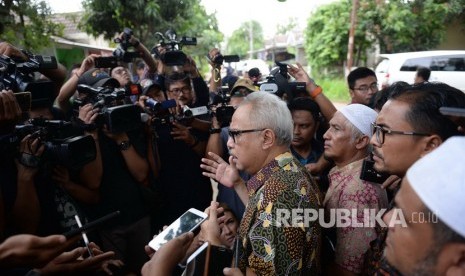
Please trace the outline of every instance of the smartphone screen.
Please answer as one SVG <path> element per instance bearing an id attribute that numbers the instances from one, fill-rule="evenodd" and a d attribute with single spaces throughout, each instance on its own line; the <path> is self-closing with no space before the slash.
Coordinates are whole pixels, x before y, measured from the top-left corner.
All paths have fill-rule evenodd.
<path id="1" fill-rule="evenodd" d="M 207 217 L 206 214 L 196 209 L 191 208 L 158 235 L 149 243 L 149 246 L 155 250 L 157 250 L 163 245 L 172 239 L 179 236 L 184 233 L 195 230 Z"/>

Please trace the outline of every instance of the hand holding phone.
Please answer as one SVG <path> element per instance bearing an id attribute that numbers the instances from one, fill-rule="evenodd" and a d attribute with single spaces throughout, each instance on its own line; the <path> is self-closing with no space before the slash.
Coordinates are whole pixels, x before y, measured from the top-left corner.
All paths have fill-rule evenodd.
<path id="1" fill-rule="evenodd" d="M 175 221 L 158 235 L 151 241 L 149 243 L 150 247 L 157 251 L 162 246 L 172 239 L 181 235 L 187 232 L 192 232 L 199 227 L 202 222 L 207 218 L 207 214 L 203 212 L 193 208 L 191 208 L 182 215 Z"/>

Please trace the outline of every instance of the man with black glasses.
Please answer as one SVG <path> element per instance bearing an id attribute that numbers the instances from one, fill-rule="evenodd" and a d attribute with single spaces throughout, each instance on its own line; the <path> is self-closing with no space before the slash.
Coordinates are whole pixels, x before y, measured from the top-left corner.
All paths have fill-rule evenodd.
<path id="1" fill-rule="evenodd" d="M 384 105 L 372 126 L 373 134 L 370 142 L 373 148 L 374 169 L 403 178 L 412 164 L 438 147 L 446 140 L 452 136 L 461 135 L 456 124 L 448 117 L 441 114 L 438 108 L 447 106 L 448 107 L 465 108 L 465 94 L 459 90 L 442 83 L 426 83 L 421 85 L 407 86 L 395 91 Z M 383 250 L 385 246 L 385 232 L 372 244 L 370 256 L 365 265 L 365 273 L 371 275 L 380 269 L 390 271 L 388 263 L 381 261 Z"/>
<path id="2" fill-rule="evenodd" d="M 230 127 L 227 145 L 230 151 L 229 164 L 216 155 L 209 152 L 210 159 L 202 159 L 204 174 L 229 187 L 234 187 L 247 204 L 244 216 L 239 229 L 240 250 L 239 269 L 246 275 L 318 275 L 320 271 L 320 263 L 319 252 L 321 240 L 321 228 L 315 220 L 296 225 L 290 219 L 288 225 L 279 223 L 279 213 L 291 213 L 297 209 L 318 209 L 321 202 L 318 188 L 306 169 L 292 155 L 289 150 L 292 139 L 293 124 L 291 114 L 284 101 L 273 95 L 265 92 L 255 92 L 248 95 L 234 113 Z M 214 216 L 202 228 L 202 234 L 210 243 L 217 244 L 219 237 L 218 222 Z M 242 170 L 252 176 L 246 183 L 239 177 L 238 170 Z M 225 275 L 240 275 L 230 273 L 234 270 L 238 273 L 237 269 L 225 270 Z"/>
<path id="3" fill-rule="evenodd" d="M 376 75 L 374 71 L 368 68 L 364 67 L 360 67 L 350 72 L 347 78 L 351 100 L 351 103 L 357 103 L 365 105 L 372 107 L 371 104 L 372 97 L 378 92 L 378 86 L 377 79 Z"/>

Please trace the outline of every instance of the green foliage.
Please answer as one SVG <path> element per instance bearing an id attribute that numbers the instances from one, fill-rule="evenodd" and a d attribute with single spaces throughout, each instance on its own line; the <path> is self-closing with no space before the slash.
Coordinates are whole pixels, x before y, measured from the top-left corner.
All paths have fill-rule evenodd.
<path id="1" fill-rule="evenodd" d="M 246 22 L 242 23 L 240 27 L 232 33 L 231 37 L 228 40 L 226 48 L 228 54 L 234 55 L 238 55 L 242 58 L 248 57 L 247 53 L 250 49 L 250 37 L 252 34 L 253 40 L 253 50 L 262 49 L 264 46 L 264 39 L 263 30 L 259 22 L 253 20 Z"/>
<path id="2" fill-rule="evenodd" d="M 433 48 L 441 42 L 444 36 L 446 27 L 445 20 L 448 12 L 447 5 L 433 0 L 427 0 L 425 1 L 413 1 L 409 2 L 399 1 L 390 1 L 389 4 L 385 4 L 376 8 L 376 16 L 369 18 L 374 27 L 372 31 L 377 38 L 380 44 L 381 52 L 389 53 L 426 50 Z"/>
<path id="3" fill-rule="evenodd" d="M 341 78 L 325 78 L 317 80 L 317 84 L 321 86 L 323 90 L 325 95 L 333 102 L 348 103 L 350 102 L 350 98 L 348 88 L 345 79 Z"/>
<path id="4" fill-rule="evenodd" d="M 149 48 L 158 43 L 158 37 L 154 34 L 159 31 L 163 34 L 169 29 L 175 30 L 179 39 L 183 36 L 190 36 L 198 38 L 198 46 L 188 47 L 182 49 L 195 55 L 201 55 L 205 56 L 213 45 L 217 45 L 223 38 L 222 34 L 218 31 L 216 16 L 207 14 L 203 6 L 200 5 L 200 0 L 183 0 L 179 1 L 165 0 L 85 0 L 83 4 L 85 11 L 84 16 L 80 23 L 80 27 L 84 29 L 87 33 L 97 36 L 103 34 L 106 39 L 112 39 L 126 27 L 132 28 L 136 37 L 137 37 Z"/>
<path id="5" fill-rule="evenodd" d="M 63 26 L 52 22 L 50 18 L 51 10 L 45 1 L 29 0 L 5 0 L 0 2 L 0 39 L 7 41 L 21 48 L 25 48 L 36 52 L 50 45 L 52 41 L 51 42 L 50 35 L 61 35 L 63 30 Z"/>
<path id="6" fill-rule="evenodd" d="M 298 26 L 297 18 L 295 17 L 290 17 L 288 23 L 286 24 L 282 24 L 284 25 L 278 24 L 277 27 L 277 34 L 285 35 L 288 31 L 290 31 L 294 29 Z"/>
<path id="7" fill-rule="evenodd" d="M 428 50 L 433 48 L 442 42 L 447 24 L 452 20 L 458 20 L 465 23 L 465 0 L 392 0 L 386 1 L 359 0 L 359 6 L 357 10 L 357 21 L 354 45 L 354 66 L 364 65 L 365 54 L 371 46 L 379 44 L 381 53 L 387 53 Z M 305 33 L 307 59 L 314 70 L 323 71 L 342 65 L 346 59 L 348 44 L 348 36 L 350 25 L 350 14 L 352 7 L 352 1 L 344 0 L 322 6 L 315 11 L 309 19 Z"/>
<path id="8" fill-rule="evenodd" d="M 322 6 L 313 13 L 308 21 L 305 33 L 305 46 L 307 58 L 310 64 L 314 70 L 320 70 L 326 67 L 333 66 L 341 66 L 345 60 L 347 55 L 347 49 L 350 24 L 350 17 L 351 5 L 348 0 L 337 2 Z M 360 24 L 356 30 L 356 41 L 354 53 L 358 53 L 359 59 L 365 59 L 364 52 L 370 44 L 363 28 Z"/>

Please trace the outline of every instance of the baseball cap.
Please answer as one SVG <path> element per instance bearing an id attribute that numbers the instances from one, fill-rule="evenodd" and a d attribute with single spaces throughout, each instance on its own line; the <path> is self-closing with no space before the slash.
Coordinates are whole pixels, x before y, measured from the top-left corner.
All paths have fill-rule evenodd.
<path id="1" fill-rule="evenodd" d="M 259 90 L 254 86 L 252 81 L 249 79 L 241 78 L 243 79 L 238 79 L 231 90 L 231 94 L 232 94 L 237 90 L 242 87 L 248 89 L 250 92 L 257 91 Z"/>
<path id="2" fill-rule="evenodd" d="M 79 78 L 78 83 L 79 84 L 81 84 L 88 85 L 94 88 L 106 86 L 116 87 L 115 88 L 120 86 L 120 84 L 116 79 L 112 78 L 103 70 L 98 68 L 94 68 L 87 71 Z"/>

